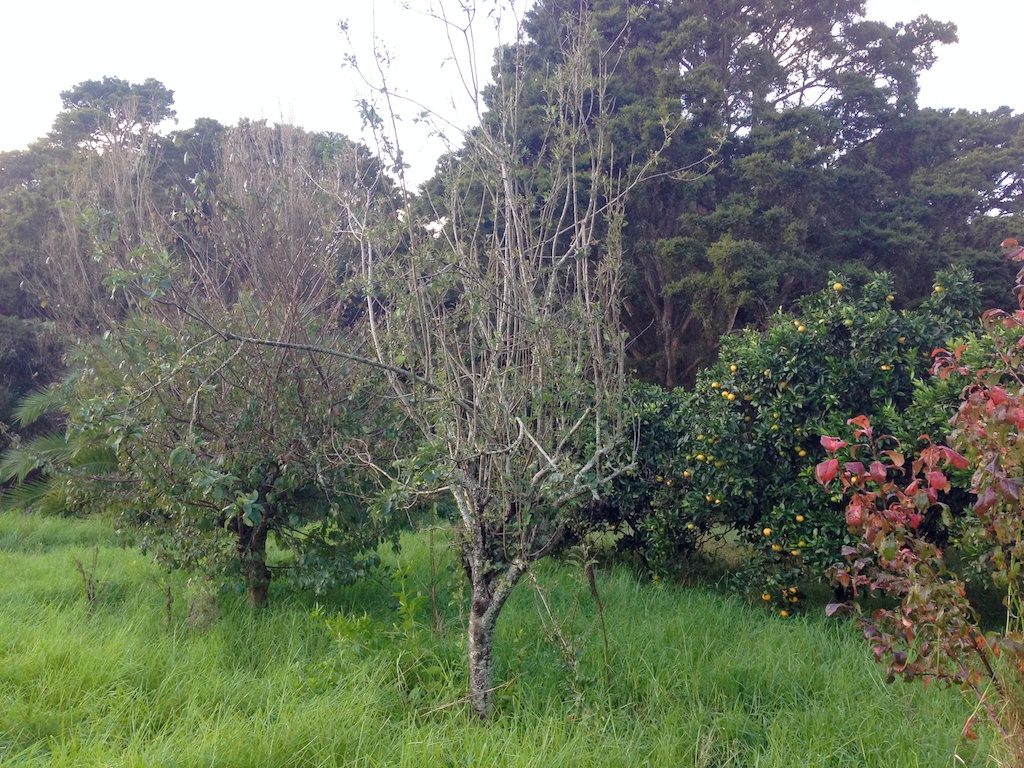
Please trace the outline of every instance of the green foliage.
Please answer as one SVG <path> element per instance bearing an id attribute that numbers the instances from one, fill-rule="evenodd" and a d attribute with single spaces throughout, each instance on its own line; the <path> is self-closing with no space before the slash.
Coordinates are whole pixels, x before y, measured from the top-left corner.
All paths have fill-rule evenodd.
<path id="1" fill-rule="evenodd" d="M 364 575 L 377 560 L 371 549 L 393 529 L 394 515 L 366 513 L 367 501 L 375 491 L 367 470 L 352 458 L 367 439 L 387 445 L 391 421 L 373 402 L 373 392 L 361 384 L 344 393 L 305 389 L 307 380 L 318 375 L 342 381 L 332 362 L 263 347 L 244 349 L 209 335 L 206 329 L 186 324 L 175 333 L 162 324 L 140 318 L 76 351 L 69 375 L 60 386 L 31 395 L 18 410 L 25 422 L 56 406 L 62 409 L 66 431 L 27 440 L 9 450 L 0 463 L 0 481 L 17 484 L 0 499 L 0 506 L 44 512 L 113 512 L 124 529 L 165 564 L 213 576 L 242 574 L 251 587 L 253 568 L 264 569 L 269 555 L 271 572 L 260 571 L 268 584 L 272 571 L 315 591 Z"/>
<path id="2" fill-rule="evenodd" d="M 872 263 L 856 253 L 864 244 L 852 240 L 843 261 L 833 260 L 836 216 L 856 216 L 875 197 L 869 192 L 859 197 L 842 192 L 853 177 L 863 181 L 878 175 L 856 152 L 914 112 L 917 74 L 933 63 L 935 47 L 956 38 L 953 26 L 923 16 L 910 23 L 891 25 L 866 20 L 861 2 L 720 3 L 703 0 L 632 4 L 600 0 L 587 4 L 596 17 L 602 43 L 619 56 L 608 90 L 615 103 L 609 131 L 622 165 L 659 147 L 659 176 L 640 188 L 627 209 L 626 262 L 631 277 L 625 322 L 635 338 L 630 350 L 641 374 L 669 386 L 691 381 L 697 366 L 712 359 L 720 336 L 738 327 L 759 324 L 776 306 L 788 304 L 820 283 L 830 267 L 847 269 L 850 261 L 874 270 L 897 267 L 905 255 L 894 250 Z M 546 0 L 533 4 L 524 24 L 531 42 L 525 53 L 533 79 L 526 80 L 524 99 L 536 104 L 544 91 L 544 70 L 580 8 L 564 0 Z M 524 137 L 543 132 L 543 119 L 524 127 Z M 671 130 L 671 143 L 662 148 L 666 129 Z M 515 59 L 499 59 L 499 71 Z M 892 202 L 877 186 L 885 207 Z"/>
<path id="3" fill-rule="evenodd" d="M 67 425 L 62 434 L 20 444 L 6 457 L 6 478 L 17 483 L 6 502 L 40 510 L 114 510 L 125 527 L 168 565 L 185 567 L 212 576 L 242 573 L 253 604 L 262 604 L 273 574 L 285 574 L 316 590 L 363 575 L 376 559 L 370 550 L 390 529 L 392 516 L 365 513 L 373 451 L 391 445 L 390 425 L 364 378 L 333 352 L 349 342 L 348 300 L 337 292 L 338 277 L 351 267 L 338 224 L 337 202 L 377 167 L 366 149 L 335 134 L 312 135 L 290 126 L 245 121 L 231 130 L 206 120 L 165 140 L 155 134 L 156 124 L 171 115 L 171 92 L 155 81 L 135 85 L 111 78 L 83 83 L 63 95 L 65 106 L 52 137 L 69 160 L 48 192 L 51 233 L 32 230 L 35 248 L 45 245 L 48 258 L 38 268 L 40 302 L 62 327 L 85 339 L 71 354 L 71 368 L 61 386 L 25 399 L 19 412 L 25 423 L 50 410 L 61 412 Z M 17 157 L 11 171 L 12 189 L 33 189 L 33 157 Z M 112 458 L 112 466 L 97 465 L 95 457 Z M 269 346 L 240 341 L 267 337 Z"/>
<path id="4" fill-rule="evenodd" d="M 61 94 L 63 110 L 56 118 L 50 138 L 55 143 L 67 147 L 117 144 L 124 145 L 137 143 L 140 134 L 152 131 L 160 123 L 175 116 L 173 108 L 173 92 L 156 79 L 149 78 L 140 83 L 131 83 L 118 77 L 105 77 L 101 80 L 89 80 L 81 82 Z"/>
<path id="5" fill-rule="evenodd" d="M 243 347 L 210 336 L 202 327 L 186 325 L 175 334 L 162 325 L 139 320 L 81 351 L 76 372 L 67 384 L 68 432 L 75 439 L 98 441 L 115 451 L 124 490 L 93 486 L 102 498 L 117 495 L 121 517 L 165 563 L 211 574 L 246 572 L 246 557 L 267 557 L 262 549 L 267 536 L 277 555 L 273 570 L 317 591 L 364 574 L 375 560 L 370 550 L 390 528 L 392 518 L 366 515 L 364 498 L 372 493 L 369 476 L 345 452 L 353 437 L 388 441 L 389 424 L 380 410 L 371 406 L 372 390 L 358 388 L 339 394 L 305 385 L 315 375 L 342 380 L 333 362 L 264 347 Z"/>
<path id="6" fill-rule="evenodd" d="M 627 207 L 624 240 L 627 298 L 623 321 L 633 337 L 629 354 L 641 377 L 671 387 L 692 382 L 699 367 L 714 360 L 720 337 L 740 327 L 761 327 L 776 307 L 792 308 L 797 298 L 817 289 L 832 269 L 860 278 L 879 271 L 889 271 L 904 307 L 925 298 L 937 271 L 953 265 L 972 267 L 990 295 L 1002 295 L 1008 270 L 991 256 L 994 243 L 1021 230 L 1024 153 L 1024 118 L 1007 109 L 981 113 L 916 108 L 917 76 L 935 62 L 938 46 L 956 40 L 953 26 L 925 16 L 890 25 L 864 18 L 864 4 L 855 0 L 745 3 L 686 0 L 664 3 L 597 0 L 583 5 L 595 15 L 601 42 L 619 56 L 608 86 L 614 105 L 609 118 L 610 137 L 623 167 L 657 149 L 660 174 L 639 188 Z M 531 42 L 523 52 L 528 72 L 520 99 L 528 105 L 520 132 L 526 152 L 544 135 L 546 114 L 542 107 L 548 66 L 582 6 L 565 0 L 534 2 L 523 24 Z M 499 55 L 497 70 L 506 73 L 520 60 L 509 48 Z"/>
<path id="7" fill-rule="evenodd" d="M 0 456 L 0 485 L 11 485 L 0 496 L 0 509 L 32 510 L 44 514 L 65 514 L 71 512 L 101 511 L 96 498 L 84 490 L 102 478 L 117 473 L 117 455 L 103 442 L 88 434 L 51 433 L 16 442 Z M 59 400 L 56 388 L 30 395 L 19 407 L 22 423 L 28 423 L 27 414 L 43 416 L 44 411 L 36 411 L 45 403 L 49 412 Z"/>
<path id="8" fill-rule="evenodd" d="M 24 151 L 0 153 L 0 425 L 14 428 L 12 409 L 20 398 L 32 390 L 47 385 L 59 373 L 62 363 L 62 343 L 58 335 L 46 321 L 46 302 L 27 287 L 42 264 L 42 242 L 56 212 L 58 170 L 65 160 L 58 151 L 38 144 Z M 8 443 L 0 429 L 0 450 Z"/>
<path id="9" fill-rule="evenodd" d="M 834 204 L 821 248 L 832 264 L 856 264 L 891 271 L 901 294 L 913 298 L 929 293 L 935 271 L 950 263 L 971 268 L 983 289 L 983 306 L 1006 306 L 1006 286 L 1013 277 L 1013 268 L 993 247 L 1009 234 L 1020 234 L 1024 225 L 1024 210 L 1021 206 L 1024 184 L 1024 116 L 1003 108 L 989 112 L 972 113 L 965 110 L 921 110 L 887 123 L 873 140 L 851 152 L 839 165 L 839 178 L 828 196 Z"/>
<path id="10" fill-rule="evenodd" d="M 624 766 L 730 766 L 864 768 L 949 765 L 955 753 L 970 768 L 985 766 L 990 739 L 965 744 L 955 735 L 969 708 L 953 691 L 883 686 L 853 627 L 814 617 L 783 622 L 706 591 L 637 583 L 628 569 L 598 570 L 597 581 L 606 606 L 614 668 L 609 690 L 591 684 L 576 698 L 535 596 L 527 589 L 511 598 L 496 660 L 507 683 L 497 692 L 504 715 L 483 728 L 467 716 L 461 656 L 464 646 L 457 581 L 444 581 L 441 604 L 447 629 L 434 634 L 426 606 L 415 596 L 429 593 L 430 553 L 423 534 L 404 538 L 400 562 L 383 553 L 403 576 L 353 584 L 311 601 L 295 593 L 255 616 L 233 595 L 220 596 L 221 618 L 204 632 L 188 628 L 184 576 L 166 575 L 137 553 L 117 548 L 115 532 L 100 520 L 63 520 L 0 513 L 0 669 L 0 762 L 13 768 L 38 764 L 59 768 L 106 765 L 230 765 L 236 768 L 374 765 L 414 768 L 471 764 L 507 768 L 620 768 Z M 577 568 L 555 566 L 537 572 L 554 612 L 579 647 L 582 675 L 598 677 L 603 652 L 590 610 L 571 612 L 574 604 L 590 605 L 587 590 Z M 96 607 L 89 613 L 71 559 L 87 557 L 99 545 Z M 165 588 L 173 595 L 172 620 L 168 625 Z M 404 594 L 407 608 L 399 610 L 395 593 Z"/>
<path id="11" fill-rule="evenodd" d="M 721 361 L 700 373 L 693 392 L 660 393 L 641 407 L 643 452 L 640 473 L 616 490 L 635 543 L 640 543 L 650 566 L 658 573 L 675 572 L 712 539 L 742 545 L 748 552 L 740 581 L 788 610 L 796 601 L 795 586 L 808 577 L 819 578 L 836 559 L 845 535 L 837 498 L 814 483 L 813 464 L 823 453 L 818 436 L 831 433 L 856 413 L 870 412 L 890 431 L 915 439 L 923 430 L 939 427 L 950 417 L 957 394 L 948 388 L 930 389 L 922 385 L 935 347 L 970 328 L 978 293 L 968 272 L 943 272 L 932 297 L 915 310 L 895 310 L 890 281 L 879 276 L 855 292 L 834 275 L 829 288 L 802 301 L 800 315 L 776 314 L 764 331 L 749 330 L 723 338 Z"/>
<path id="12" fill-rule="evenodd" d="M 10 424 L 16 415 L 14 411 L 17 400 L 29 391 L 47 383 L 60 367 L 60 346 L 53 334 L 40 322 L 0 314 L 0 421 Z"/>

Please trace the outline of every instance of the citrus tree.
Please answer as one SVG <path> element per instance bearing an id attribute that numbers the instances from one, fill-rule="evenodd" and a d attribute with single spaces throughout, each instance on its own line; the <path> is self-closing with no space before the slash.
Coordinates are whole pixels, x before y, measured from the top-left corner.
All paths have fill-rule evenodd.
<path id="1" fill-rule="evenodd" d="M 619 483 L 619 505 L 633 516 L 629 528 L 637 534 L 650 564 L 658 572 L 671 572 L 711 539 L 739 544 L 749 551 L 740 581 L 788 615 L 798 600 L 797 581 L 808 576 L 820 577 L 837 558 L 845 533 L 835 514 L 841 499 L 816 485 L 811 469 L 824 450 L 818 438 L 852 415 L 866 411 L 893 432 L 913 435 L 942 429 L 956 401 L 955 386 L 924 386 L 933 348 L 971 328 L 976 292 L 969 273 L 949 270 L 938 277 L 931 297 L 916 308 L 898 309 L 888 278 L 880 275 L 856 291 L 835 275 L 826 289 L 801 301 L 797 314 L 776 313 L 763 331 L 749 330 L 723 338 L 720 361 L 699 373 L 694 391 L 657 396 L 654 408 L 661 432 L 636 476 Z"/>

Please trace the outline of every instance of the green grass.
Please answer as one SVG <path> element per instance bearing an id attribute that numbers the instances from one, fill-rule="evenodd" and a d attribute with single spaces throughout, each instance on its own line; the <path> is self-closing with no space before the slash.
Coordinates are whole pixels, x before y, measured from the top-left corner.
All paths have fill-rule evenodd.
<path id="1" fill-rule="evenodd" d="M 490 725 L 472 721 L 463 702 L 460 576 L 449 564 L 438 569 L 438 601 L 443 631 L 432 631 L 427 536 L 407 537 L 401 554 L 388 556 L 402 576 L 381 576 L 313 601 L 278 584 L 267 609 L 254 616 L 237 594 L 221 596 L 221 618 L 205 632 L 188 627 L 185 576 L 163 573 L 138 552 L 118 548 L 113 532 L 101 521 L 53 520 L 6 514 L 0 525 L 0 765 L 164 768 L 192 766 L 482 766 L 707 766 L 986 766 L 986 742 L 962 742 L 958 735 L 969 710 L 956 692 L 903 684 L 887 686 L 854 627 L 814 616 L 785 620 L 705 590 L 639 582 L 625 569 L 599 575 L 610 631 L 612 669 L 606 686 L 602 673 L 602 646 L 586 586 L 570 565 L 546 564 L 537 575 L 567 645 L 562 649 L 530 581 L 521 584 L 501 619 L 498 642 L 498 712 Z M 74 557 L 88 564 L 98 546 L 97 603 L 89 610 Z M 165 590 L 169 584 L 176 599 L 172 621 L 167 624 Z"/>

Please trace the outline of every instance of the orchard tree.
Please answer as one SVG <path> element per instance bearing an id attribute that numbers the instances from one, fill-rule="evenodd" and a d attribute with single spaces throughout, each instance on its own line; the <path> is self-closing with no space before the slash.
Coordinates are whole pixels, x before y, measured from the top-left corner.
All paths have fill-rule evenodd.
<path id="1" fill-rule="evenodd" d="M 98 479 L 50 465 L 42 454 L 36 463 L 58 481 L 80 482 L 79 497 L 115 506 L 168 561 L 209 572 L 241 571 L 252 605 L 264 603 L 272 575 L 267 544 L 274 540 L 290 557 L 280 565 L 318 588 L 362 572 L 367 553 L 384 533 L 384 520 L 362 516 L 367 477 L 355 459 L 387 447 L 389 423 L 385 405 L 344 353 L 360 344 L 348 297 L 338 291 L 338 275 L 345 271 L 344 222 L 337 202 L 366 187 L 362 174 L 379 181 L 379 171 L 362 148 L 337 136 L 313 136 L 293 127 L 247 123 L 215 133 L 216 154 L 191 188 L 171 197 L 143 169 L 158 165 L 160 146 L 112 147 L 90 160 L 75 215 L 63 220 L 66 250 L 52 253 L 48 285 L 69 328 L 102 322 L 107 333 L 84 344 L 62 389 L 69 445 L 102 445 L 113 451 L 116 467 Z M 24 468 L 32 459 L 29 443 L 18 466 Z"/>
<path id="2" fill-rule="evenodd" d="M 485 719 L 492 710 L 494 632 L 504 604 L 533 563 L 554 551 L 580 513 L 631 461 L 615 452 L 632 434 L 622 419 L 621 403 L 625 380 L 623 339 L 619 324 L 623 200 L 650 164 L 615 171 L 607 130 L 609 61 L 595 44 L 591 16 L 584 13 L 570 29 L 545 78 L 547 129 L 531 144 L 523 134 L 523 82 L 520 69 L 500 71 L 490 97 L 490 116 L 482 127 L 470 132 L 430 195 L 436 214 L 418 215 L 412 207 L 389 212 L 353 211 L 362 246 L 361 279 L 371 340 L 399 404 L 424 440 L 417 461 L 408 464 L 398 482 L 418 492 L 449 492 L 458 511 L 458 542 L 470 588 L 468 628 L 469 699 L 476 714 Z M 517 43 L 504 55 L 525 56 L 528 47 Z M 390 136 L 381 146 L 400 147 Z"/>
<path id="3" fill-rule="evenodd" d="M 819 438 L 859 413 L 866 413 L 890 432 L 915 438 L 922 433 L 943 437 L 959 393 L 955 385 L 925 385 L 932 350 L 972 330 L 978 291 L 969 272 L 942 272 L 927 303 L 912 311 L 896 311 L 892 284 L 886 276 L 878 276 L 859 290 L 836 276 L 825 290 L 801 299 L 799 315 L 776 313 L 764 331 L 749 330 L 723 338 L 720 361 L 699 373 L 694 391 L 642 392 L 634 405 L 647 428 L 637 474 L 619 479 L 603 521 L 626 533 L 620 544 L 639 550 L 656 573 L 666 574 L 693 562 L 698 553 L 727 533 L 746 542 L 752 552 L 739 573 L 741 585 L 788 614 L 799 601 L 795 588 L 800 581 L 821 577 L 838 558 L 844 532 L 838 512 L 840 499 L 821 491 L 810 469 L 824 451 Z M 939 533 L 945 525 L 938 518 L 928 520 L 931 533 Z"/>

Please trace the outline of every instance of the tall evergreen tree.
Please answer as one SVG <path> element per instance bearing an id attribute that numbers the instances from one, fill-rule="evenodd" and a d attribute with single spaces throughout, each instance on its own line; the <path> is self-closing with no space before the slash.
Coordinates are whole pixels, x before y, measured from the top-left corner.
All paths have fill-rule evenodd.
<path id="1" fill-rule="evenodd" d="M 632 278 L 623 316 L 632 335 L 631 354 L 640 372 L 669 386 L 691 380 L 698 365 L 713 355 L 719 336 L 739 326 L 753 323 L 817 285 L 831 267 L 857 273 L 857 266 L 893 269 L 911 299 L 943 259 L 964 258 L 965 252 L 947 247 L 947 256 L 937 259 L 938 245 L 985 236 L 965 198 L 957 203 L 938 188 L 965 184 L 958 194 L 977 203 L 1002 196 L 1004 207 L 1020 212 L 1019 200 L 1005 176 L 1014 168 L 1015 117 L 1004 113 L 976 116 L 917 111 L 917 76 L 934 62 L 936 46 L 956 40 L 953 26 L 924 17 L 892 25 L 866 19 L 863 0 L 772 0 L 755 4 L 731 0 L 539 0 L 525 19 L 529 47 L 499 52 L 495 73 L 499 79 L 513 72 L 513 50 L 528 63 L 521 99 L 531 106 L 521 140 L 525 153 L 544 131 L 543 96 L 549 61 L 555 59 L 573 19 L 583 8 L 596 14 L 603 46 L 618 58 L 608 89 L 613 102 L 611 132 L 621 167 L 661 146 L 668 131 L 672 141 L 660 150 L 661 176 L 649 181 L 627 210 L 627 268 Z M 902 153 L 900 141 L 930 143 L 929 132 L 950 137 L 934 147 L 936 155 Z M 972 120 L 978 122 L 974 140 L 956 142 Z M 937 193 L 948 205 L 941 213 L 928 199 Z M 887 166 L 900 162 L 913 164 L 903 170 Z M 945 170 L 927 171 L 937 161 Z"/>

